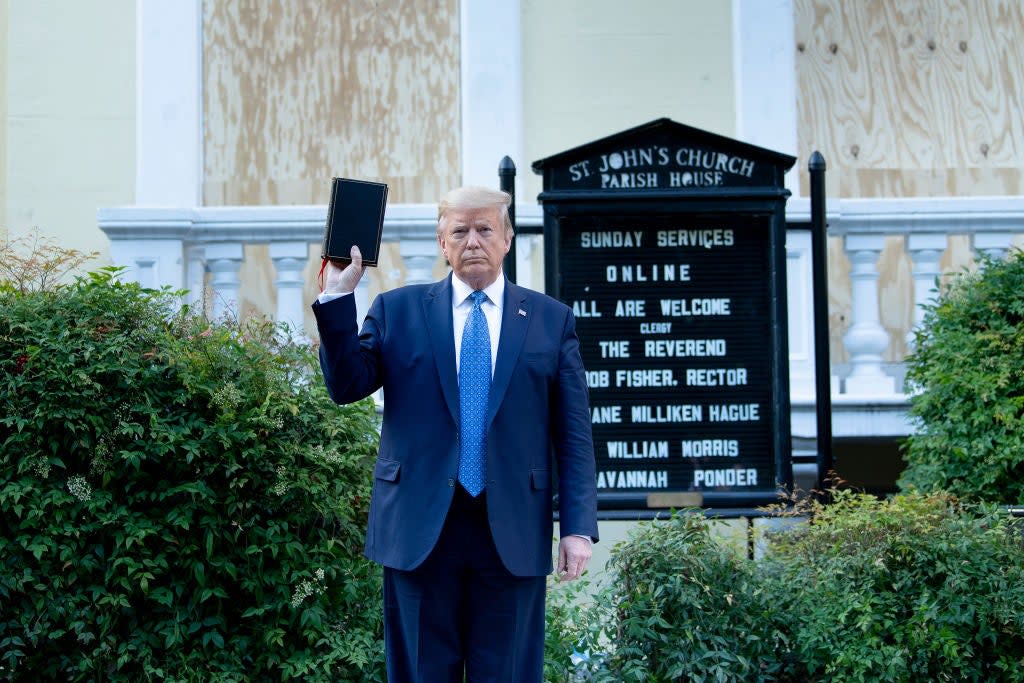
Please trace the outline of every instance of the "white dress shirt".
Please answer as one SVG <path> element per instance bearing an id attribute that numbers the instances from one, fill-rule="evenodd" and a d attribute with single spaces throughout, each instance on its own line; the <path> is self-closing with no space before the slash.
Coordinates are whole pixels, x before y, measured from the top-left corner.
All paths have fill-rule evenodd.
<path id="1" fill-rule="evenodd" d="M 480 305 L 487 321 L 490 340 L 491 362 L 491 372 L 493 377 L 498 351 L 505 284 L 504 277 L 500 275 L 494 283 L 482 290 L 488 298 Z M 464 328 L 473 305 L 469 297 L 474 290 L 467 284 L 453 274 L 452 279 L 452 295 L 455 359 L 457 372 L 460 367 L 461 347 Z"/>
<path id="2" fill-rule="evenodd" d="M 496 362 L 500 332 L 505 284 L 504 276 L 500 274 L 496 281 L 483 290 L 487 296 L 481 307 L 487 321 L 490 340 L 492 378 Z M 468 299 L 473 289 L 453 274 L 452 279 L 452 305 L 454 329 L 454 341 L 456 372 L 460 366 L 461 344 L 465 324 L 472 309 L 472 301 Z M 316 298 L 321 305 L 352 293 L 349 292 L 332 292 L 324 291 Z"/>

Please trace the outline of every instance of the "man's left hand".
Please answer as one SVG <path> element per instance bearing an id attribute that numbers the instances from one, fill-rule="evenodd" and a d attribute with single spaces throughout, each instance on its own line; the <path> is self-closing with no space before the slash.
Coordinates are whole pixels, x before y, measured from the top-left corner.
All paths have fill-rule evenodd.
<path id="1" fill-rule="evenodd" d="M 580 577 L 592 555 L 591 543 L 589 539 L 578 536 L 565 536 L 560 539 L 556 571 L 561 581 L 571 581 Z"/>

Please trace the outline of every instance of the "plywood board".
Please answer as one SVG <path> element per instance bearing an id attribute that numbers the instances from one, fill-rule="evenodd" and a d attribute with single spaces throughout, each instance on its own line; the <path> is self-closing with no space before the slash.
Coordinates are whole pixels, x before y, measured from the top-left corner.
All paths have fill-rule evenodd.
<path id="1" fill-rule="evenodd" d="M 411 0 L 369 1 L 205 0 L 203 4 L 204 158 L 203 203 L 207 205 L 327 204 L 330 177 L 340 175 L 387 181 L 392 202 L 434 202 L 459 180 L 459 125 L 458 0 L 440 0 L 425 12 L 423 3 Z"/>
<path id="2" fill-rule="evenodd" d="M 798 87 L 799 154 L 804 159 L 817 148 L 828 162 L 827 187 L 831 197 L 969 196 L 1020 194 L 1024 161 L 1024 41 L 1020 40 L 1024 19 L 1024 4 L 1016 0 L 889 0 L 882 2 L 849 2 L 842 0 L 795 0 L 796 63 Z"/>
<path id="3" fill-rule="evenodd" d="M 458 0 L 439 0 L 428 8 L 414 0 L 369 1 L 203 0 L 204 205 L 282 205 L 327 204 L 331 177 L 340 175 L 388 182 L 391 203 L 431 203 L 460 182 Z M 240 314 L 272 316 L 275 309 L 274 270 L 265 247 L 247 246 L 245 263 L 241 269 Z M 403 284 L 405 271 L 395 243 L 383 247 L 380 268 L 368 272 L 371 294 Z M 313 301 L 319 249 L 311 246 L 307 295 Z M 316 329 L 307 313 L 306 330 Z"/>

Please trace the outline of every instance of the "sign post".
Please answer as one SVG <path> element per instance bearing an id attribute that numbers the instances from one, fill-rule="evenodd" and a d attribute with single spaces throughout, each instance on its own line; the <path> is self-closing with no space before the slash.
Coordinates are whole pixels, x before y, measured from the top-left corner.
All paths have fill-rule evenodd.
<path id="1" fill-rule="evenodd" d="M 600 506 L 605 510 L 693 506 L 736 508 L 773 502 L 780 489 L 792 486 L 785 277 L 785 172 L 796 159 L 662 119 L 535 162 L 532 169 L 544 176 L 543 192 L 546 280 L 548 293 L 573 307 L 590 394 Z"/>

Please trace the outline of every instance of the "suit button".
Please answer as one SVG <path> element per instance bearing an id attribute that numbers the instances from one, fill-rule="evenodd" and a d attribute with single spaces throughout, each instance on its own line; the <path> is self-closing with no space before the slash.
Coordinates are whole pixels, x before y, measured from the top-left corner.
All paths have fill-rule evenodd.
<path id="1" fill-rule="evenodd" d="M 454 487 L 455 483 L 455 480 L 451 478 L 449 480 L 448 478 L 448 483 L 449 487 Z"/>

